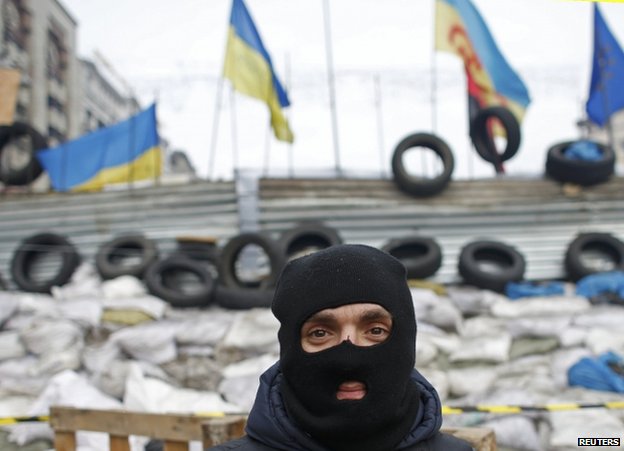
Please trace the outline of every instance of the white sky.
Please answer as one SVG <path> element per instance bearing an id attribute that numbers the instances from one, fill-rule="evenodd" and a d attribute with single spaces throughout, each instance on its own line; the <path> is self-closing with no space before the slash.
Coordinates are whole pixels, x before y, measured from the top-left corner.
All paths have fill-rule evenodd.
<path id="1" fill-rule="evenodd" d="M 437 73 L 435 133 L 449 143 L 456 156 L 455 177 L 495 175 L 491 165 L 483 162 L 472 148 L 468 137 L 465 77 L 458 57 L 444 53 L 433 54 L 434 0 L 332 0 L 330 12 L 332 29 L 341 167 L 348 171 L 389 172 L 393 147 L 408 133 L 433 130 L 431 75 L 434 59 Z M 80 56 L 91 57 L 95 49 L 102 53 L 133 88 L 144 106 L 157 99 L 161 135 L 176 149 L 185 150 L 201 176 L 208 175 L 218 80 L 221 72 L 231 0 L 61 0 L 78 23 L 78 49 Z M 234 102 L 227 82 L 221 103 L 214 172 L 218 177 L 232 178 L 233 148 L 237 148 L 238 167 L 265 169 L 268 154 L 269 170 L 274 174 L 285 174 L 291 154 L 295 176 L 335 166 L 328 87 L 323 20 L 323 0 L 245 0 L 281 79 L 288 86 L 292 105 L 288 111 L 296 140 L 292 147 L 267 136 L 268 113 L 264 104 L 234 93 Z M 575 123 L 581 116 L 588 91 L 592 53 L 592 3 L 557 0 L 473 0 L 488 24 L 502 52 L 527 85 L 533 99 L 522 127 L 522 143 L 518 154 L 505 164 L 508 175 L 542 175 L 547 148 L 556 142 L 579 137 Z M 602 12 L 620 43 L 624 44 L 624 4 L 601 3 Z"/>

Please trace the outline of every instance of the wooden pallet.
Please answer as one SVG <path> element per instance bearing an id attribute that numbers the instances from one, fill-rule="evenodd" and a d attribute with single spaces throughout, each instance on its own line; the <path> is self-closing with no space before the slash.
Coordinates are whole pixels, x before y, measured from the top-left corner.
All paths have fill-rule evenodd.
<path id="1" fill-rule="evenodd" d="M 206 448 L 243 436 L 246 420 L 244 416 L 207 417 L 176 414 L 161 414 L 115 410 L 82 409 L 56 406 L 50 409 L 50 424 L 54 431 L 54 446 L 56 451 L 76 451 L 76 432 L 81 431 L 103 432 L 109 434 L 109 451 L 130 451 L 129 436 L 134 435 L 164 440 L 164 451 L 187 451 L 191 441 L 200 441 Z M 465 440 L 472 444 L 476 451 L 496 451 L 496 443 L 494 431 L 483 428 L 443 428 L 443 431 Z"/>

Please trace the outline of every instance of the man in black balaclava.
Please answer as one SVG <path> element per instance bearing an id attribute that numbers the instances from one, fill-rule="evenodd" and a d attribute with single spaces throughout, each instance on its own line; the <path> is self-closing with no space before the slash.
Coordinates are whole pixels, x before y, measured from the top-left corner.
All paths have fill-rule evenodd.
<path id="1" fill-rule="evenodd" d="M 361 245 L 338 245 L 292 261 L 284 268 L 277 285 L 271 310 L 279 321 L 280 360 L 262 375 L 256 399 L 248 419 L 245 437 L 211 449 L 217 450 L 352 451 L 431 450 L 463 451 L 473 449 L 467 442 L 439 432 L 442 420 L 440 401 L 434 388 L 414 369 L 415 357 L 416 322 L 405 269 L 399 261 L 378 249 Z"/>

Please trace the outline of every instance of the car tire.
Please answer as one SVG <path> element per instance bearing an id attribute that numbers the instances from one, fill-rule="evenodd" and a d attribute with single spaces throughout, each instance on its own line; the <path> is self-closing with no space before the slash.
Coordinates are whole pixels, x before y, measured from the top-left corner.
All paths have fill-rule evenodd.
<path id="1" fill-rule="evenodd" d="M 44 171 L 36 156 L 37 152 L 47 147 L 47 140 L 36 130 L 28 124 L 20 122 L 16 122 L 11 125 L 0 127 L 0 181 L 7 185 L 19 186 L 23 185 L 27 185 L 36 179 Z M 3 160 L 2 155 L 6 150 L 8 143 L 26 136 L 30 141 L 29 151 L 30 153 L 27 163 L 21 168 L 12 168 L 2 164 Z"/>
<path id="2" fill-rule="evenodd" d="M 149 293 L 164 300 L 174 307 L 186 308 L 191 307 L 205 307 L 211 303 L 215 284 L 211 275 L 201 263 L 186 257 L 178 255 L 172 255 L 154 263 L 148 267 L 144 277 L 145 283 Z M 188 292 L 179 280 L 179 276 L 190 274 L 200 283 L 198 289 Z"/>
<path id="3" fill-rule="evenodd" d="M 503 293 L 508 282 L 523 280 L 526 265 L 524 257 L 518 250 L 511 246 L 501 242 L 484 240 L 472 242 L 466 245 L 461 249 L 458 262 L 459 273 L 466 283 L 481 288 Z M 488 263 L 493 270 L 483 267 L 484 263 Z"/>
<path id="4" fill-rule="evenodd" d="M 222 308 L 234 310 L 245 310 L 255 308 L 270 308 L 274 294 L 274 290 L 256 290 L 232 288 L 216 285 L 213 295 L 213 302 Z"/>
<path id="5" fill-rule="evenodd" d="M 605 182 L 614 174 L 615 168 L 615 153 L 611 147 L 598 143 L 596 143 L 602 153 L 603 159 L 595 161 L 575 160 L 566 157 L 565 152 L 568 147 L 576 141 L 566 141 L 554 145 L 548 148 L 545 169 L 548 176 L 560 182 L 577 184 L 583 186 L 590 186 Z"/>
<path id="6" fill-rule="evenodd" d="M 80 257 L 74 245 L 64 236 L 50 232 L 43 232 L 31 236 L 22 241 L 14 253 L 10 265 L 12 280 L 23 291 L 39 293 L 50 293 L 53 286 L 61 286 L 67 283 L 80 263 Z M 42 279 L 36 278 L 32 272 L 36 261 L 44 255 L 56 253 L 61 254 L 60 263 L 49 276 Z"/>
<path id="7" fill-rule="evenodd" d="M 279 243 L 266 234 L 260 233 L 247 232 L 235 236 L 228 241 L 221 251 L 220 256 L 219 269 L 219 273 L 221 284 L 227 287 L 234 288 L 253 288 L 266 289 L 274 286 L 280 273 L 286 262 L 286 258 L 283 250 Z M 255 245 L 261 248 L 268 257 L 270 269 L 269 274 L 262 280 L 258 282 L 246 282 L 239 279 L 236 272 L 236 265 L 243 249 L 249 245 Z"/>
<path id="8" fill-rule="evenodd" d="M 517 119 L 511 111 L 504 107 L 496 106 L 485 108 L 480 110 L 471 122 L 470 127 L 470 136 L 477 152 L 481 158 L 490 163 L 497 164 L 510 159 L 516 155 L 520 145 L 521 137 L 520 126 Z M 499 120 L 506 132 L 507 138 L 507 143 L 503 152 L 500 154 L 493 144 L 488 127 L 488 120 L 494 118 Z"/>
<path id="9" fill-rule="evenodd" d="M 399 238 L 393 239 L 384 244 L 381 249 L 401 261 L 406 268 L 408 279 L 425 279 L 434 275 L 440 269 L 442 262 L 442 252 L 438 242 L 431 238 L 418 236 Z"/>
<path id="10" fill-rule="evenodd" d="M 137 278 L 141 278 L 149 266 L 155 262 L 158 258 L 158 250 L 155 242 L 142 235 L 122 235 L 114 238 L 104 243 L 98 250 L 95 257 L 95 261 L 96 267 L 103 280 L 112 279 L 124 275 L 130 275 Z M 135 257 L 137 254 L 139 258 L 136 263 L 128 264 L 124 264 L 124 259 Z"/>
<path id="11" fill-rule="evenodd" d="M 417 133 L 405 137 L 395 148 L 392 159 L 392 168 L 394 181 L 400 190 L 408 194 L 418 197 L 426 197 L 435 195 L 445 189 L 451 178 L 454 168 L 455 163 L 453 154 L 448 144 L 438 137 L 434 135 L 426 133 Z M 437 176 L 433 178 L 420 177 L 409 174 L 405 167 L 403 160 L 403 156 L 407 151 L 418 147 L 423 147 L 431 150 L 438 155 L 443 164 L 443 171 Z"/>
<path id="12" fill-rule="evenodd" d="M 299 223 L 294 227 L 283 232 L 278 241 L 284 252 L 287 259 L 295 258 L 312 252 L 339 244 L 343 242 L 337 230 L 320 222 L 312 221 Z"/>
<path id="13" fill-rule="evenodd" d="M 584 255 L 587 251 L 598 251 L 603 255 L 607 255 L 613 263 L 613 269 L 607 270 L 624 270 L 624 242 L 609 233 L 590 232 L 590 233 L 579 233 L 569 244 L 566 251 L 564 262 L 566 273 L 569 279 L 575 282 L 586 276 L 603 271 L 587 264 Z"/>

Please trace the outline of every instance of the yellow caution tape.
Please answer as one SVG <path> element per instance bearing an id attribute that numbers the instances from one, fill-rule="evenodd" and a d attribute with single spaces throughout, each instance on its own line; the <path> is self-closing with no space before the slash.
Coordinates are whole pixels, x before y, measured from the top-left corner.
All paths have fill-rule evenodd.
<path id="1" fill-rule="evenodd" d="M 441 411 L 442 415 L 452 415 L 468 413 L 514 414 L 525 412 L 546 412 L 569 411 L 593 408 L 618 409 L 624 409 L 624 401 L 610 401 L 610 402 L 590 404 L 568 403 L 550 404 L 539 406 L 507 405 L 488 405 L 466 406 L 450 406 L 446 405 L 442 406 Z M 30 417 L 0 417 L 0 426 L 8 425 L 25 422 L 49 422 L 50 416 L 32 416 Z M 220 418 L 228 416 L 246 416 L 248 413 L 233 413 L 212 411 L 193 413 L 197 416 L 213 418 Z"/>
<path id="2" fill-rule="evenodd" d="M 476 410 L 491 413 L 519 413 L 523 410 L 517 406 L 493 405 L 476 405 Z"/>
<path id="3" fill-rule="evenodd" d="M 569 411 L 593 408 L 620 409 L 624 409 L 624 401 L 613 401 L 611 402 L 591 404 L 568 403 L 550 404 L 539 406 L 505 405 L 488 405 L 466 406 L 442 406 L 442 415 L 449 415 L 469 413 L 513 414 L 524 412 L 546 412 Z"/>
<path id="4" fill-rule="evenodd" d="M 12 417 L 0 418 L 0 425 L 7 425 L 19 423 L 24 422 L 49 422 L 49 416 L 34 416 L 32 417 Z"/>

